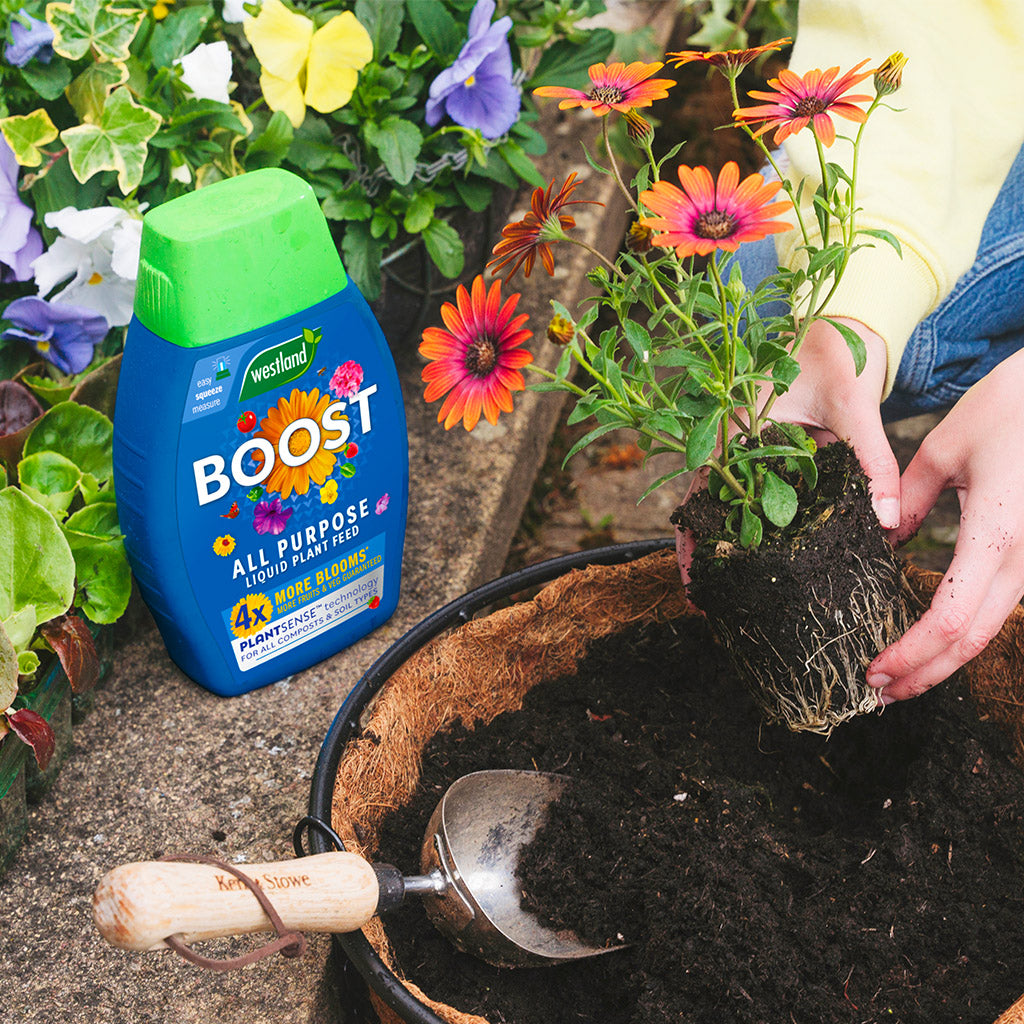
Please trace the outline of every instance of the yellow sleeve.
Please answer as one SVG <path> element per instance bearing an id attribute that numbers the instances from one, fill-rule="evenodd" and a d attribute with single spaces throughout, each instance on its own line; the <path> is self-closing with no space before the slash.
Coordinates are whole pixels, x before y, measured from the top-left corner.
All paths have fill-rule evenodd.
<path id="1" fill-rule="evenodd" d="M 901 240 L 902 258 L 884 241 L 855 252 L 840 287 L 824 312 L 861 321 L 885 339 L 889 355 L 885 394 L 889 394 L 904 348 L 915 327 L 949 293 L 959 276 L 973 263 L 985 218 L 1024 139 L 1024 25 L 1019 3 L 976 0 L 968 5 L 948 0 L 800 0 L 797 38 L 789 67 L 798 74 L 839 65 L 843 73 L 867 57 L 872 68 L 897 50 L 908 56 L 900 90 L 886 100 L 892 109 L 878 108 L 865 128 L 858 170 L 858 227 L 885 229 Z M 791 177 L 820 181 L 817 155 L 809 131 L 803 131 L 786 142 Z M 779 260 L 785 267 L 799 264 L 801 239 L 796 231 L 777 236 Z M 839 137 L 826 157 L 849 168 L 851 145 Z M 837 135 L 853 136 L 858 125 L 836 117 Z M 870 78 L 852 91 L 873 94 Z M 804 222 L 815 225 L 813 214 Z"/>

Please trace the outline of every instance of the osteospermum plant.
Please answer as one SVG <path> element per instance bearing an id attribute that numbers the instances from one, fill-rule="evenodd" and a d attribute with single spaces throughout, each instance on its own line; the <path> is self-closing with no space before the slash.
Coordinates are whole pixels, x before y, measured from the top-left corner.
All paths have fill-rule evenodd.
<path id="1" fill-rule="evenodd" d="M 427 401 L 444 398 L 439 418 L 448 429 L 461 420 L 467 430 L 512 408 L 512 393 L 526 386 L 518 369 L 527 365 L 538 377 L 531 389 L 569 392 L 576 400 L 568 421 L 593 423 L 566 458 L 615 429 L 632 429 L 646 455 L 675 455 L 675 463 L 645 493 L 699 469 L 709 483 L 702 499 L 716 505 L 710 557 L 729 551 L 754 552 L 808 523 L 798 512 L 814 505 L 821 461 L 814 441 L 800 426 L 775 420 L 772 407 L 798 376 L 800 351 L 813 322 L 827 319 L 844 337 L 859 374 L 867 356 L 856 332 L 824 315 L 854 252 L 863 245 L 899 244 L 889 233 L 858 226 L 857 169 L 865 125 L 899 84 L 904 58 L 898 53 L 876 68 L 783 71 L 743 107 L 736 82 L 746 64 L 790 41 L 780 40 L 751 49 L 709 53 L 686 51 L 668 55 L 677 65 L 702 61 L 726 77 L 734 104 L 733 123 L 763 154 L 764 172 L 742 176 L 734 161 L 714 169 L 677 162 L 678 150 L 656 156 L 653 127 L 642 113 L 675 84 L 657 76 L 662 63 L 598 64 L 590 69 L 590 90 L 550 86 L 535 91 L 602 120 L 603 164 L 590 162 L 614 178 L 634 217 L 622 250 L 611 257 L 595 252 L 589 279 L 597 291 L 576 312 L 555 301 L 546 336 L 565 350 L 553 372 L 537 365 L 520 346 L 528 336 L 523 317 L 511 319 L 519 294 L 501 301 L 498 280 L 487 289 L 481 276 L 442 312 L 445 328 L 430 328 L 422 335 Z M 843 634 L 849 616 L 886 619 L 860 650 L 838 654 L 830 633 L 796 627 L 801 636 L 789 673 L 798 695 L 772 696 L 769 717 L 826 732 L 845 717 L 876 706 L 876 694 L 853 676 L 906 625 L 906 610 L 890 613 L 888 596 L 858 593 L 829 627 Z M 579 182 L 572 176 L 533 191 L 529 213 L 504 227 L 489 268 L 507 284 L 521 268 L 527 278 L 538 262 L 551 275 L 559 245 L 588 245 L 574 234 Z M 744 281 L 736 253 L 741 245 L 792 230 L 798 232 L 804 259 L 797 269 L 779 268 L 764 281 Z M 775 145 L 800 132 L 809 132 L 819 161 L 820 185 L 787 179 L 766 139 L 773 132 Z M 629 183 L 610 143 L 608 123 L 611 117 L 624 117 L 628 136 L 642 155 Z M 820 671 L 823 692 L 811 696 L 800 688 L 825 648 L 833 648 Z M 725 609 L 725 632 L 752 635 L 759 626 L 737 621 L 737 602 Z M 847 713 L 835 688 L 850 689 Z M 873 93 L 852 91 L 872 77 Z M 899 574 L 886 568 L 884 591 Z M 795 547 L 785 539 L 775 550 Z"/>
<path id="2" fill-rule="evenodd" d="M 548 86 L 535 92 L 603 119 L 604 157 L 635 217 L 625 248 L 612 260 L 598 253 L 590 278 L 600 291 L 579 315 L 556 303 L 548 337 L 566 349 L 555 371 L 529 367 L 546 380 L 529 385 L 536 390 L 567 390 L 577 399 L 571 421 L 595 420 L 595 427 L 576 443 L 567 458 L 614 429 L 632 428 L 647 455 L 675 453 L 680 460 L 651 490 L 689 471 L 709 469 L 712 491 L 730 506 L 729 527 L 739 545 L 757 547 L 767 522 L 784 528 L 796 514 L 796 492 L 777 468 L 797 468 L 813 488 L 815 443 L 801 428 L 772 419 L 773 401 L 790 387 L 799 370 L 797 358 L 810 325 L 821 318 L 856 248 L 880 240 L 899 246 L 889 234 L 858 228 L 856 167 L 865 123 L 899 82 L 900 55 L 875 70 L 813 70 L 801 76 L 786 69 L 765 90 L 751 93 L 758 106 L 741 107 L 736 88 L 737 76 L 750 61 L 789 42 L 780 40 L 748 50 L 668 54 L 677 65 L 701 60 L 727 77 L 735 105 L 734 122 L 761 150 L 767 170 L 742 177 L 734 161 L 713 171 L 653 155 L 654 130 L 639 112 L 666 96 L 675 81 L 656 77 L 662 63 L 593 65 L 589 90 Z M 424 371 L 428 402 L 445 396 L 439 421 L 472 429 L 482 413 L 490 421 L 511 408 L 513 392 L 525 386 L 518 371 L 529 359 L 522 349 L 510 365 L 510 335 L 521 340 L 520 317 L 511 333 L 495 321 L 498 309 L 515 308 L 516 293 L 502 306 L 495 282 L 487 293 L 492 316 L 483 315 L 485 284 L 478 277 L 471 302 L 463 289 L 456 316 L 449 303 L 443 312 L 446 328 L 427 328 L 420 352 L 431 361 Z M 575 173 L 534 191 L 527 215 L 505 226 L 488 269 L 508 283 L 520 268 L 528 278 L 536 262 L 553 274 L 554 248 L 563 243 L 580 245 L 570 207 L 582 202 Z M 792 229 L 800 230 L 807 264 L 800 270 L 781 269 L 764 282 L 745 283 L 734 255 L 740 244 Z M 773 130 L 776 144 L 801 131 L 811 132 L 819 155 L 822 182 L 813 196 L 811 219 L 799 203 L 806 185 L 785 179 L 763 137 Z M 646 158 L 628 188 L 607 134 L 608 118 L 617 114 L 627 119 L 627 130 Z M 846 339 L 859 373 L 866 358 L 860 338 L 841 323 L 831 321 Z M 615 324 L 595 337 L 591 333 L 602 307 L 611 311 Z M 858 126 L 854 138 L 836 136 L 837 116 Z M 848 144 L 845 164 L 828 158 L 840 138 Z M 850 91 L 874 75 L 874 95 Z M 785 313 L 765 315 L 764 308 L 783 299 Z"/>

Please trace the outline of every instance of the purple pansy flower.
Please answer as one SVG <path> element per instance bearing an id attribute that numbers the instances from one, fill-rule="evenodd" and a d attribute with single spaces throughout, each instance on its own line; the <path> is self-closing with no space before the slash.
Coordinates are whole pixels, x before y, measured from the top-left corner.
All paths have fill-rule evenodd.
<path id="1" fill-rule="evenodd" d="M 486 138 L 498 138 L 509 130 L 518 118 L 521 104 L 520 90 L 512 83 L 513 66 L 507 35 L 512 26 L 512 19 L 506 15 L 493 24 L 489 24 L 495 10 L 495 0 L 477 0 L 470 17 L 468 38 L 454 63 L 435 78 L 430 87 L 425 113 L 427 125 L 435 126 L 445 113 L 462 127 L 479 130 Z"/>
<path id="2" fill-rule="evenodd" d="M 8 63 L 16 67 L 23 67 L 34 58 L 45 64 L 49 63 L 53 54 L 52 45 L 54 38 L 54 32 L 46 22 L 32 17 L 23 8 L 11 19 L 10 26 L 11 41 L 5 46 L 5 57 Z"/>
<path id="3" fill-rule="evenodd" d="M 109 329 L 106 318 L 90 309 L 70 304 L 52 302 L 32 296 L 15 299 L 7 306 L 2 315 L 14 325 L 2 332 L 3 339 L 16 338 L 26 341 L 44 358 L 64 374 L 76 374 L 85 369 L 92 360 L 95 347 L 104 337 Z"/>
<path id="4" fill-rule="evenodd" d="M 40 234 L 32 225 L 33 210 L 20 199 L 17 186 L 19 166 L 12 151 L 4 138 L 0 135 L 0 263 L 5 264 L 0 270 L 0 280 L 29 280 L 34 274 L 30 263 L 43 253 L 43 243 Z"/>
<path id="5" fill-rule="evenodd" d="M 285 529 L 293 509 L 282 509 L 280 498 L 275 498 L 268 502 L 259 502 L 255 509 L 253 525 L 255 530 L 258 534 L 267 534 L 280 535 Z"/>

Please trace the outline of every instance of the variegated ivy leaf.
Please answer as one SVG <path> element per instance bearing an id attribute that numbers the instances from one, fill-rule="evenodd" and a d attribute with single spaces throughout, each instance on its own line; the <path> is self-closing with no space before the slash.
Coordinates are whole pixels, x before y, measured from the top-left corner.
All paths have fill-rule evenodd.
<path id="1" fill-rule="evenodd" d="M 27 115 L 16 115 L 0 119 L 0 130 L 20 165 L 28 167 L 40 166 L 44 154 L 37 148 L 57 139 L 58 131 L 46 109 L 38 109 Z"/>
<path id="2" fill-rule="evenodd" d="M 119 188 L 126 195 L 137 187 L 141 179 L 148 149 L 148 142 L 160 127 L 162 118 L 151 110 L 134 102 L 127 87 L 117 88 L 107 99 L 98 123 L 81 125 L 61 131 L 61 139 L 68 146 L 70 166 L 76 179 L 83 183 L 99 171 L 110 170 L 117 171 Z"/>
<path id="3" fill-rule="evenodd" d="M 68 3 L 48 3 L 46 10 L 46 21 L 54 32 L 53 48 L 55 52 L 71 60 L 77 60 L 92 52 L 98 61 L 123 62 L 128 61 L 130 45 L 145 14 L 144 10 L 119 8 L 102 0 L 74 0 Z"/>
<path id="4" fill-rule="evenodd" d="M 71 82 L 66 91 L 66 96 L 80 121 L 87 123 L 95 123 L 100 120 L 107 98 L 116 87 L 125 83 L 129 76 L 128 68 L 123 62 L 90 64 Z"/>

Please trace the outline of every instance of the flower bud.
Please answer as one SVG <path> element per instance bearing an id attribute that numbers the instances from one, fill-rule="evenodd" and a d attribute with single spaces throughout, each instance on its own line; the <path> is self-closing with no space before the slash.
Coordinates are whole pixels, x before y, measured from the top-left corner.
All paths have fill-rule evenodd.
<path id="1" fill-rule="evenodd" d="M 644 225 L 639 221 L 634 221 L 629 228 L 626 238 L 626 245 L 629 251 L 638 254 L 646 253 L 651 250 L 653 233 L 652 229 Z"/>
<path id="2" fill-rule="evenodd" d="M 873 82 L 877 96 L 882 97 L 892 94 L 900 88 L 902 80 L 902 72 L 908 58 L 898 50 L 888 57 L 875 72 Z"/>
<path id="3" fill-rule="evenodd" d="M 655 134 L 653 126 L 644 118 L 633 110 L 628 110 L 625 115 L 628 136 L 633 143 L 641 147 L 648 146 L 653 140 Z"/>
<path id="4" fill-rule="evenodd" d="M 564 347 L 572 342 L 575 334 L 575 328 L 573 323 L 565 317 L 556 314 L 552 318 L 547 328 L 547 337 L 553 344 Z"/>

